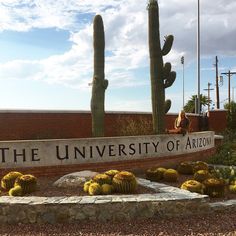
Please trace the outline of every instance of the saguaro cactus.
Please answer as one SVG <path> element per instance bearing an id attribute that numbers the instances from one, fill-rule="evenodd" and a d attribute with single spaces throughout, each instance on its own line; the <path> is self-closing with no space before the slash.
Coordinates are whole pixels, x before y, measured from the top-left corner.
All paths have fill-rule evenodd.
<path id="1" fill-rule="evenodd" d="M 100 15 L 96 15 L 93 22 L 93 35 L 94 57 L 94 70 L 92 86 L 91 110 L 92 116 L 92 135 L 96 137 L 103 136 L 104 136 L 104 109 L 105 91 L 108 85 L 108 80 L 104 79 L 105 74 L 104 71 L 104 57 L 105 43 L 105 39 L 103 23 L 102 17 Z"/>
<path id="2" fill-rule="evenodd" d="M 159 134 L 164 133 L 165 129 L 165 115 L 169 110 L 171 106 L 171 100 L 165 100 L 165 89 L 171 86 L 175 80 L 176 76 L 176 72 L 171 71 L 171 64 L 168 62 L 163 65 L 163 56 L 167 55 L 170 51 L 173 43 L 174 38 L 173 35 L 166 36 L 164 44 L 162 48 L 161 47 L 160 39 L 159 20 L 159 9 L 158 4 L 156 0 L 149 0 L 148 9 L 148 23 L 149 43 L 150 65 L 151 88 L 152 104 L 153 130 L 154 134 Z"/>

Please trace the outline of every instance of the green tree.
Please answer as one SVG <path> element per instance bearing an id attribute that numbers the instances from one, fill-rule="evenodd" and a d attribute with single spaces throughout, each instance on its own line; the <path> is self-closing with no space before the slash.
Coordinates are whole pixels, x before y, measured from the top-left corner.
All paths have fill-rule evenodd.
<path id="1" fill-rule="evenodd" d="M 236 112 L 236 102 L 232 101 L 230 103 L 230 108 L 232 112 Z M 229 110 L 229 103 L 225 103 L 227 104 L 224 104 L 224 108 L 228 110 Z"/>
<path id="2" fill-rule="evenodd" d="M 228 129 L 231 130 L 235 131 L 236 129 L 236 104 L 233 100 L 232 102 L 231 100 L 230 105 L 229 107 L 229 103 L 226 103 L 224 106 L 224 108 L 228 110 L 229 112 L 228 111 L 227 123 Z"/>
<path id="3" fill-rule="evenodd" d="M 190 99 L 189 99 L 184 107 L 184 111 L 190 113 L 195 113 L 195 100 L 197 96 L 198 95 L 192 95 Z M 209 100 L 207 96 L 200 94 L 200 103 L 201 109 L 202 111 L 202 106 L 207 106 L 211 104 L 212 102 L 212 100 Z"/>

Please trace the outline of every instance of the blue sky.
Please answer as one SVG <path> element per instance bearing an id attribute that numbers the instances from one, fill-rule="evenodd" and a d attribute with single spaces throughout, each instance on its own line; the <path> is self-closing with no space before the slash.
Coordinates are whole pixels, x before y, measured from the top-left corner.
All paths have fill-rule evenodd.
<path id="1" fill-rule="evenodd" d="M 1 88 L 0 99 L 0 109 L 46 109 L 77 110 L 90 110 L 91 88 L 88 84 L 91 82 L 93 74 L 92 21 L 95 14 L 101 14 L 103 18 L 105 31 L 106 43 L 105 73 L 109 83 L 106 93 L 106 99 L 105 104 L 106 110 L 141 111 L 151 111 L 151 102 L 147 29 L 147 1 L 135 0 L 111 0 L 105 1 L 81 0 L 59 1 L 45 0 L 1 0 L 0 5 L 0 73 Z M 175 39 L 172 51 L 164 58 L 164 62 L 171 61 L 173 70 L 177 72 L 176 82 L 166 90 L 166 97 L 172 100 L 171 112 L 178 112 L 182 106 L 182 66 L 180 62 L 181 55 L 185 57 L 185 102 L 197 91 L 196 60 L 196 34 L 197 0 L 159 0 L 161 33 L 162 38 L 168 34 L 173 34 Z M 236 71 L 236 47 L 235 43 L 236 33 L 235 16 L 236 4 L 233 0 L 210 0 L 201 2 L 201 93 L 208 94 L 205 90 L 209 81 L 215 88 L 215 70 L 213 66 L 216 54 L 219 59 L 219 72 Z M 220 89 L 220 99 L 222 108 L 228 93 L 227 89 L 228 83 L 226 76 Z M 233 76 L 231 82 L 231 92 L 235 86 L 234 96 L 236 100 L 236 76 Z M 215 89 L 211 94 L 211 98 L 215 103 Z"/>

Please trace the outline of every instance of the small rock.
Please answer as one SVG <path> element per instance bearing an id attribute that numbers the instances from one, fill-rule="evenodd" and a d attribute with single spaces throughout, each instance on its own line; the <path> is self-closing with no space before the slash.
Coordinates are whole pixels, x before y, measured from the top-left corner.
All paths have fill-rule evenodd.
<path id="1" fill-rule="evenodd" d="M 81 186 L 87 181 L 94 177 L 94 176 L 98 174 L 98 172 L 94 172 L 89 170 L 85 170 L 87 171 L 83 171 L 71 173 L 63 176 L 57 180 L 53 183 L 53 186 L 64 188 L 69 187 L 77 187 Z"/>

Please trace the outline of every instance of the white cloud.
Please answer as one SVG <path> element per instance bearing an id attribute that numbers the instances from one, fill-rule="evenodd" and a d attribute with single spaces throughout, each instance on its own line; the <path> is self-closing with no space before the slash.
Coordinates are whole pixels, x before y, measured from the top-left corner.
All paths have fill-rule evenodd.
<path id="1" fill-rule="evenodd" d="M 127 87 L 142 86 L 149 83 L 149 75 L 141 80 L 137 76 L 136 69 L 145 68 L 149 74 L 149 60 L 147 19 L 146 1 L 134 0 L 111 0 L 107 1 L 99 0 L 60 0 L 56 1 L 50 0 L 2 0 L 0 4 L 0 30 L 27 31 L 33 28 L 55 28 L 67 30 L 71 33 L 70 40 L 73 44 L 70 50 L 61 55 L 56 55 L 40 60 L 16 60 L 0 64 L 0 78 L 7 78 L 32 79 L 42 80 L 49 83 L 57 83 L 79 89 L 85 89 L 89 91 L 88 83 L 92 81 L 93 69 L 92 26 L 91 18 L 94 14 L 99 12 L 103 17 L 106 40 L 106 49 L 108 54 L 105 65 L 106 77 L 109 81 L 109 89 Z M 183 54 L 188 62 L 194 61 L 196 53 L 196 31 L 197 1 L 193 0 L 159 0 L 161 35 L 173 34 L 175 39 L 172 51 L 163 61 L 171 61 L 174 71 L 179 63 L 180 58 Z M 202 55 L 208 57 L 219 53 L 223 56 L 235 55 L 236 51 L 235 43 L 236 27 L 234 23 L 236 19 L 236 3 L 232 0 L 225 1 L 221 0 L 201 1 L 201 35 Z"/>

